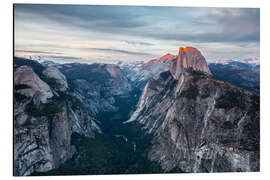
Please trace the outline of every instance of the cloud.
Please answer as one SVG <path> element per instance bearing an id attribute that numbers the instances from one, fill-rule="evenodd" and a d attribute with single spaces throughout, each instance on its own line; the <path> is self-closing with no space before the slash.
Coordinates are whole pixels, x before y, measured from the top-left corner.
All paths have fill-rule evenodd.
<path id="1" fill-rule="evenodd" d="M 62 54 L 64 53 L 54 52 L 42 51 L 28 50 L 14 50 L 17 52 L 31 53 L 38 54 Z"/>
<path id="2" fill-rule="evenodd" d="M 141 36 L 147 37 L 151 37 L 155 39 L 166 40 L 185 41 L 190 42 L 213 43 L 219 42 L 223 43 L 227 43 L 260 42 L 260 9 L 252 8 L 207 8 L 209 11 L 200 15 L 192 17 L 188 17 L 188 22 L 185 16 L 179 20 L 187 23 L 183 26 L 175 22 L 177 30 L 173 29 L 168 30 L 168 29 L 162 27 L 155 31 L 148 29 L 143 32 L 136 32 Z"/>
<path id="3" fill-rule="evenodd" d="M 118 29 L 135 28 L 147 25 L 142 21 L 138 19 L 144 15 L 136 11 L 141 8 L 134 7 L 114 6 L 98 6 L 92 5 L 90 6 L 86 5 L 82 6 L 78 5 L 53 5 L 23 4 L 15 4 L 15 14 L 24 14 L 29 16 L 33 19 L 40 20 L 40 18 L 48 19 L 54 22 L 56 22 L 70 26 L 87 29 L 92 28 L 96 30 L 109 31 L 113 31 Z"/>
<path id="4" fill-rule="evenodd" d="M 253 42 L 257 42 L 261 39 L 258 33 L 256 33 L 244 34 L 240 32 L 238 33 L 229 33 L 225 32 L 221 33 L 215 33 L 209 32 L 211 33 L 206 32 L 198 33 L 163 33 L 159 32 L 161 33 L 145 33 L 142 35 L 146 36 L 151 37 L 155 39 L 167 40 L 182 41 L 192 42 L 211 43 L 221 42 L 226 43 L 234 43 Z"/>
<path id="5" fill-rule="evenodd" d="M 245 39 L 248 41 L 259 41 L 260 37 L 260 9 L 256 8 L 216 8 L 211 11 L 211 13 L 205 18 L 212 19 L 221 26 L 221 30 L 222 30 L 221 34 L 224 34 L 228 36 L 231 35 L 235 37 L 240 35 L 241 39 Z"/>
<path id="6" fill-rule="evenodd" d="M 148 46 L 152 46 L 155 44 L 151 43 L 145 42 L 136 41 L 124 40 L 123 42 L 128 44 L 131 45 L 135 45 Z"/>
<path id="7" fill-rule="evenodd" d="M 135 56 L 152 56 L 152 53 L 158 54 L 162 51 L 170 51 L 170 49 L 183 44 L 210 47 L 214 47 L 215 44 L 232 48 L 238 45 L 237 52 L 231 52 L 238 55 L 246 53 L 246 48 L 250 49 L 253 53 L 259 55 L 259 51 L 252 49 L 249 44 L 255 45 L 259 46 L 260 36 L 260 9 L 252 8 L 207 8 L 185 7 L 166 7 L 144 6 L 108 6 L 78 5 L 58 5 L 24 4 L 14 4 L 15 20 L 15 41 L 23 44 L 36 42 L 34 50 L 45 49 L 50 54 L 54 54 L 49 50 L 56 50 L 67 53 L 72 56 L 76 54 L 81 57 L 89 59 L 94 58 L 95 53 L 91 54 L 86 51 L 83 52 L 79 50 L 81 46 L 88 47 L 93 47 L 85 50 L 104 52 L 104 56 L 111 56 L 112 52 L 116 57 L 125 54 Z M 215 49 L 208 49 L 214 54 Z M 46 48 L 44 44 L 52 44 Z M 106 48 L 108 47 L 118 47 L 116 48 Z"/>
<path id="8" fill-rule="evenodd" d="M 26 14 L 38 22 L 43 18 L 55 22 L 59 25 L 63 24 L 68 27 L 74 29 L 81 28 L 85 30 L 100 32 L 111 34 L 121 34 L 135 36 L 145 37 L 163 40 L 176 40 L 200 42 L 250 42 L 259 41 L 259 9 L 245 8 L 197 8 L 169 7 L 153 7 L 131 6 L 89 6 L 67 5 L 29 5 L 17 4 L 15 7 L 15 12 Z M 152 45 L 148 43 L 138 43 L 130 41 L 125 41 L 129 44 L 138 45 Z M 165 27 L 156 27 L 157 23 L 165 25 Z M 175 27 L 170 30 L 170 26 Z M 173 29 L 178 27 L 180 29 Z"/>
<path id="9" fill-rule="evenodd" d="M 49 57 L 57 59 L 61 59 L 70 60 L 77 59 L 75 60 L 83 59 L 81 58 L 80 58 L 72 56 L 49 56 Z"/>
<path id="10" fill-rule="evenodd" d="M 117 49 L 103 48 L 84 48 L 84 50 L 92 50 L 97 51 L 108 52 L 117 53 L 121 53 L 131 55 L 142 55 L 144 56 L 151 55 L 150 53 L 140 52 L 136 52 L 124 50 Z"/>

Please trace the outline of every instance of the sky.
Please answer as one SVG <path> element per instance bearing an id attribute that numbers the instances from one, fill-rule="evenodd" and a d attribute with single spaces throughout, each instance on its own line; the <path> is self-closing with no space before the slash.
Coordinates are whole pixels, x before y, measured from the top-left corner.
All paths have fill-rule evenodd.
<path id="1" fill-rule="evenodd" d="M 179 47 L 191 46 L 199 49 L 205 57 L 207 61 L 223 59 L 232 59 L 237 60 L 249 58 L 259 58 L 260 52 L 260 9 L 256 8 L 229 8 L 171 7 L 149 6 L 105 6 L 83 5 L 57 5 L 35 4 L 14 4 L 14 43 L 16 56 L 41 56 L 73 62 L 86 61 L 106 61 L 117 60 L 129 62 L 136 61 L 145 61 L 162 56 L 167 53 L 177 54 Z"/>

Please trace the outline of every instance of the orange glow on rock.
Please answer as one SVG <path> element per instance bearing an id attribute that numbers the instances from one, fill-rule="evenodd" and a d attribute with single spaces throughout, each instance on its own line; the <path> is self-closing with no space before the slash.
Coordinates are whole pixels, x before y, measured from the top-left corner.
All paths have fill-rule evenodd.
<path id="1" fill-rule="evenodd" d="M 184 52 L 184 48 L 182 47 L 181 47 L 179 49 L 179 54 L 180 56 L 183 50 Z"/>
<path id="2" fill-rule="evenodd" d="M 167 54 L 159 58 L 153 59 L 144 64 L 144 66 L 146 66 L 156 62 L 165 60 L 169 58 L 175 58 L 178 56 L 174 55 L 173 55 L 169 53 L 167 53 Z M 182 52 L 199 52 L 197 49 L 190 46 L 186 46 L 188 47 L 180 47 L 179 50 L 179 54 L 177 55 L 181 55 Z"/>
<path id="3" fill-rule="evenodd" d="M 169 53 L 167 53 L 167 54 L 159 58 L 153 59 L 144 64 L 144 66 L 146 66 L 156 62 L 165 60 L 171 58 L 175 58 L 176 56 L 177 55 L 173 55 Z"/>
<path id="4" fill-rule="evenodd" d="M 188 46 L 187 47 L 183 47 L 185 48 L 181 47 L 179 49 L 179 54 L 180 56 L 182 52 L 197 52 L 199 51 L 195 48 Z"/>
<path id="5" fill-rule="evenodd" d="M 184 51 L 187 52 L 188 51 L 197 52 L 199 51 L 195 48 L 187 46 L 187 47 L 184 48 Z"/>

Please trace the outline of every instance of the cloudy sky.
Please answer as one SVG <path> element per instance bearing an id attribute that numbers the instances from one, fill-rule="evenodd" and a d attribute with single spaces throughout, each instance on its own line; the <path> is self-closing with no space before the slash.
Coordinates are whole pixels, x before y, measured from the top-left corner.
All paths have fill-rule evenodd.
<path id="1" fill-rule="evenodd" d="M 178 7 L 128 6 L 108 6 L 64 5 L 36 5 L 16 4 L 14 7 L 14 33 L 15 55 L 20 56 L 26 55 L 47 56 L 57 59 L 64 59 L 72 61 L 89 60 L 97 61 L 112 60 L 135 61 L 144 61 L 161 56 L 167 53 L 177 54 L 179 46 L 193 46 L 200 50 L 207 60 L 228 59 L 259 58 L 260 24 L 260 13 L 259 9 L 251 8 L 212 8 Z"/>

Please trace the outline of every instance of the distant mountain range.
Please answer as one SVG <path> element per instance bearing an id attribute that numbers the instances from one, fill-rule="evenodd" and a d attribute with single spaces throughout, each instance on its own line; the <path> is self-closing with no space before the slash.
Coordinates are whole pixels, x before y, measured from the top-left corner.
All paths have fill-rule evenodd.
<path id="1" fill-rule="evenodd" d="M 115 60 L 95 60 L 89 61 L 81 59 L 76 59 L 65 61 L 64 62 L 65 58 L 64 55 L 61 59 L 60 57 L 48 56 L 21 56 L 21 58 L 24 58 L 37 61 L 40 63 L 48 61 L 49 62 L 53 62 L 57 64 L 70 63 L 77 63 L 90 64 L 97 63 L 116 64 L 118 63 L 123 64 L 121 63 L 128 64 L 142 64 L 142 63 L 146 65 L 157 62 L 159 62 L 170 59 L 173 59 L 177 57 L 177 55 L 173 55 L 173 54 L 168 53 L 160 57 L 151 60 L 141 61 L 130 62 Z M 208 61 L 208 64 L 224 64 L 222 65 L 235 64 L 253 66 L 260 65 L 260 60 L 257 58 L 245 58 L 247 59 L 238 60 L 234 60 L 226 59 L 228 60 L 223 59 L 217 60 L 212 60 Z"/>
<path id="2" fill-rule="evenodd" d="M 248 59 L 238 60 L 212 60 L 211 63 L 220 64 L 228 64 L 233 63 L 231 64 L 236 63 L 240 63 L 254 65 L 258 65 L 260 64 L 260 60 L 256 58 L 246 58 Z"/>

